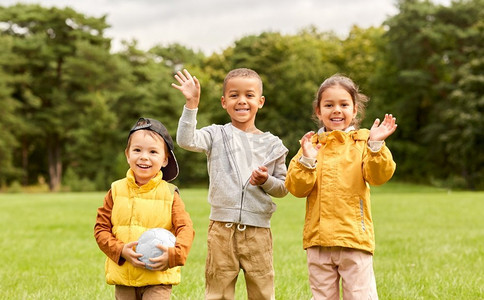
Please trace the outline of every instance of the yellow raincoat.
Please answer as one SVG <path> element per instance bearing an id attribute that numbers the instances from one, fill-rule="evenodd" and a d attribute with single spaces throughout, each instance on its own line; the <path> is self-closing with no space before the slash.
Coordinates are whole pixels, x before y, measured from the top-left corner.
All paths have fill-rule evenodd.
<path id="1" fill-rule="evenodd" d="M 369 184 L 374 185 L 380 185 L 388 181 L 395 171 L 396 165 L 388 148 L 384 144 L 378 152 L 372 152 L 368 147 L 369 130 L 361 129 L 357 131 L 344 132 L 340 131 L 325 132 L 312 136 L 312 144 L 320 143 L 322 146 L 317 155 L 317 163 L 315 169 L 308 168 L 299 161 L 302 154 L 301 148 L 291 161 L 288 170 L 285 184 L 290 193 L 298 197 L 307 197 L 305 221 L 303 235 L 303 245 L 304 249 L 314 246 L 323 246 L 327 247 L 336 246 L 358 249 L 373 253 L 375 248 L 375 242 L 373 225 L 371 213 L 370 190 Z"/>

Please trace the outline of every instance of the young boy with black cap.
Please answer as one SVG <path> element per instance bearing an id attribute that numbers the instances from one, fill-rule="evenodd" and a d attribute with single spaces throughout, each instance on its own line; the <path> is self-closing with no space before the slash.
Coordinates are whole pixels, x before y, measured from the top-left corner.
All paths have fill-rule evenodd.
<path id="1" fill-rule="evenodd" d="M 178 176 L 178 165 L 173 150 L 173 141 L 164 125 L 155 119 L 140 118 L 130 131 L 125 154 L 130 167 L 125 178 L 112 183 L 111 188 L 105 196 L 103 206 L 98 209 L 94 234 L 99 247 L 107 256 L 105 267 L 106 282 L 115 286 L 115 299 L 170 299 L 172 285 L 180 283 L 180 266 L 184 265 L 194 238 L 193 224 L 175 185 L 168 183 Z M 150 228 L 164 228 L 173 232 L 176 237 L 175 247 L 167 248 L 161 244 L 157 246 L 164 252 L 161 256 L 151 259 L 152 264 L 146 265 L 138 259 L 142 254 L 136 253 L 134 249 L 141 234 Z"/>

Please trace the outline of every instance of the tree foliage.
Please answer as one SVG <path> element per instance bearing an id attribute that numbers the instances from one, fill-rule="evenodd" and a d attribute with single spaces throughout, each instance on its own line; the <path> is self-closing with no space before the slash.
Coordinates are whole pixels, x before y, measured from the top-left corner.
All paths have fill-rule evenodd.
<path id="1" fill-rule="evenodd" d="M 12 96 L 13 86 L 16 80 L 20 79 L 12 76 L 6 71 L 9 67 L 20 59 L 12 50 L 13 43 L 12 38 L 8 37 L 0 36 L 0 48 L 4 50 L 0 52 L 0 76 L 0 96 L 2 107 L 2 111 L 0 121 L 0 145 L 0 185 L 4 184 L 7 178 L 21 175 L 21 168 L 15 167 L 13 162 L 14 158 L 14 151 L 19 143 L 15 137 L 15 133 L 18 127 L 22 127 L 22 120 L 14 114 L 18 105 L 16 100 Z"/>
<path id="2" fill-rule="evenodd" d="M 25 77 L 22 81 L 15 84 L 13 94 L 20 107 L 18 111 L 24 116 L 23 124 L 25 125 L 18 133 L 17 139 L 21 141 L 24 163 L 23 167 L 27 177 L 31 179 L 29 157 L 37 155 L 46 157 L 46 160 L 39 160 L 41 170 L 46 167 L 51 190 L 58 190 L 61 181 L 63 168 L 63 157 L 69 138 L 69 132 L 80 125 L 75 117 L 89 107 L 90 102 L 86 100 L 86 94 L 90 92 L 88 87 L 77 84 L 78 74 L 69 74 L 69 65 L 73 59 L 80 59 L 82 49 L 88 45 L 106 53 L 109 53 L 109 41 L 103 37 L 103 32 L 107 25 L 103 18 L 98 19 L 85 17 L 71 9 L 46 8 L 36 5 L 28 5 L 18 4 L 12 7 L 1 9 L 0 20 L 5 27 L 1 36 L 9 36 L 13 38 L 12 52 L 21 57 L 19 63 L 6 69 L 11 75 Z M 93 77 L 90 82 L 95 84 L 97 78 Z M 80 65 L 91 63 L 88 59 Z M 84 76 L 96 75 L 88 73 Z"/>
<path id="3" fill-rule="evenodd" d="M 402 0 L 397 3 L 399 13 L 387 19 L 383 26 L 366 28 L 353 27 L 345 38 L 310 26 L 293 35 L 270 32 L 242 37 L 224 51 L 207 56 L 179 44 L 159 45 L 147 51 L 139 50 L 135 41 L 124 43 L 124 49 L 117 53 L 110 53 L 110 40 L 103 35 L 107 25 L 105 18 L 90 18 L 71 9 L 19 4 L 0 8 L 0 102 L 2 106 L 0 140 L 0 187 L 18 182 L 24 185 L 36 183 L 40 177 L 47 178 L 51 190 L 59 190 L 61 182 L 75 190 L 106 189 L 112 181 L 124 176 L 128 167 L 124 153 L 128 131 L 140 116 L 157 118 L 162 121 L 174 137 L 184 102 L 182 95 L 171 87 L 176 72 L 187 67 L 202 83 L 202 93 L 198 116 L 198 127 L 230 121 L 220 104 L 223 80 L 227 72 L 233 68 L 246 67 L 256 70 L 263 80 L 266 103 L 258 114 L 256 124 L 259 129 L 277 134 L 290 150 L 289 159 L 299 148 L 298 141 L 305 132 L 318 129 L 312 118 L 312 105 L 317 89 L 324 79 L 336 73 L 350 76 L 370 98 L 363 126 L 370 126 L 375 118 L 391 112 L 398 118 L 398 131 L 387 141 L 399 166 L 395 175 L 398 179 L 473 189 L 484 189 L 483 114 L 484 101 L 483 50 L 483 0 L 468 0 L 454 1 L 448 6 L 436 5 L 429 1 Z M 207 182 L 205 156 L 176 148 L 176 153 L 181 172 L 175 183 L 184 186 Z"/>
<path id="4" fill-rule="evenodd" d="M 391 109 L 399 118 L 399 129 L 395 137 L 395 153 L 401 176 L 409 180 L 419 180 L 448 181 L 447 185 L 453 185 L 469 188 L 483 188 L 483 170 L 484 162 L 482 154 L 482 133 L 483 93 L 482 61 L 483 53 L 483 0 L 467 1 L 453 2 L 450 7 L 435 5 L 427 1 L 399 1 L 400 13 L 385 22 L 389 28 L 385 36 L 384 63 L 379 71 L 379 88 L 375 93 L 387 102 L 392 101 Z"/>

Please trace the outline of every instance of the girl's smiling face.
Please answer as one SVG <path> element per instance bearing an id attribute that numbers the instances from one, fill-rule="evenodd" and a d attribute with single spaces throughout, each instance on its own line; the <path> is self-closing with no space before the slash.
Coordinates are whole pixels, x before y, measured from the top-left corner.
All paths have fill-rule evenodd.
<path id="1" fill-rule="evenodd" d="M 166 166 L 168 162 L 167 152 L 165 143 L 162 137 L 152 131 L 144 130 L 139 130 L 131 134 L 128 147 L 125 152 L 128 163 L 135 176 L 136 183 L 141 186 L 149 182 L 149 180 L 156 176 L 162 167 Z"/>
<path id="2" fill-rule="evenodd" d="M 357 108 L 350 94 L 342 87 L 337 85 L 327 88 L 321 95 L 319 105 L 316 109 L 316 116 L 324 125 L 327 131 L 340 130 L 344 130 L 350 126 L 357 113 Z"/>

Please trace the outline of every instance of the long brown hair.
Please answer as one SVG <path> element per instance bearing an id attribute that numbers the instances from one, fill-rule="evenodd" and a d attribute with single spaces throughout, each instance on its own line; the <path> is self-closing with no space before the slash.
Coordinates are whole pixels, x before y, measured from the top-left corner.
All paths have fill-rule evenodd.
<path id="1" fill-rule="evenodd" d="M 360 124 L 364 117 L 366 104 L 370 99 L 365 95 L 359 92 L 359 88 L 351 79 L 343 75 L 339 74 L 335 74 L 325 80 L 320 86 L 315 99 L 313 102 L 313 119 L 317 122 L 319 126 L 323 125 L 317 117 L 316 112 L 319 107 L 321 101 L 321 97 L 324 91 L 330 87 L 339 86 L 346 90 L 350 95 L 353 101 L 353 105 L 357 107 L 357 114 L 350 125 L 351 125 L 358 129 Z"/>

